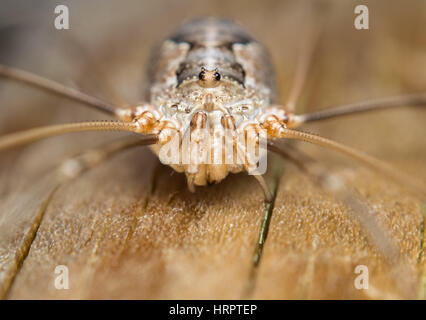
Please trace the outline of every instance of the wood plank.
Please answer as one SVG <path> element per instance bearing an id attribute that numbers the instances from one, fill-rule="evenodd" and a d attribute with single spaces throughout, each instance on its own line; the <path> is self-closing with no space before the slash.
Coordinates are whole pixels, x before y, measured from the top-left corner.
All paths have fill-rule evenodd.
<path id="1" fill-rule="evenodd" d="M 111 298 L 139 298 L 166 299 L 170 298 L 343 299 L 405 298 L 395 283 L 395 278 L 366 237 L 358 222 L 349 215 L 346 209 L 287 162 L 272 161 L 268 178 L 271 185 L 279 180 L 268 236 L 258 268 L 253 269 L 253 258 L 265 210 L 260 189 L 253 178 L 245 175 L 233 175 L 220 184 L 198 189 L 195 194 L 189 193 L 183 176 L 164 166 L 145 148 L 126 151 L 90 170 L 74 180 L 66 181 L 55 171 L 59 161 L 79 152 L 115 139 L 111 134 L 84 134 L 52 139 L 0 155 L 0 297 L 12 299 Z M 353 3 L 335 6 L 301 101 L 300 109 L 309 110 L 370 98 L 425 90 L 426 76 L 424 32 L 417 27 L 426 17 L 425 5 L 420 0 L 413 9 L 369 4 L 373 12 L 382 12 L 374 20 L 374 28 L 364 33 L 353 30 Z M 138 33 L 117 38 L 120 30 L 94 18 L 95 27 L 84 30 L 76 26 L 76 34 L 84 39 L 95 39 L 97 27 L 111 31 L 111 38 L 93 44 L 98 60 L 107 62 L 113 81 L 129 102 L 137 100 L 143 60 L 154 43 L 167 31 L 190 14 L 198 15 L 208 11 L 237 18 L 264 39 L 276 61 L 281 90 L 285 93 L 292 80 L 292 68 L 296 54 L 292 50 L 299 37 L 292 30 L 302 29 L 293 12 L 298 8 L 293 2 L 269 5 L 234 1 L 221 7 L 211 3 L 207 9 L 198 4 L 180 6 L 164 21 L 152 21 L 148 16 L 158 16 L 158 9 L 135 6 L 131 16 L 144 15 L 136 24 L 142 30 L 154 30 L 143 34 L 143 44 Z M 425 205 L 399 186 L 353 162 L 316 147 L 296 144 L 300 148 L 347 180 L 370 206 L 376 209 L 379 217 L 392 231 L 392 235 L 417 276 L 415 297 L 424 299 L 426 290 L 425 229 Z M 318 124 L 307 129 L 366 151 L 421 179 L 426 179 L 425 112 L 419 108 L 360 116 Z M 3 90 L 0 126 L 1 131 L 12 131 L 39 124 L 103 118 L 97 114 L 18 86 Z M 354 286 L 354 268 L 361 263 L 369 267 L 370 289 L 357 291 Z M 70 290 L 57 290 L 54 286 L 57 265 L 68 266 L 70 274 Z M 54 72 L 37 61 L 32 61 L 39 72 Z M 88 9 L 76 18 L 81 22 L 95 12 Z M 45 62 L 45 66 L 62 65 L 63 61 L 59 59 Z M 76 71 L 56 78 L 78 79 Z M 40 55 L 54 52 L 43 45 Z M 89 65 L 84 66 L 84 77 L 92 70 Z M 40 112 L 47 107 L 49 116 Z M 241 12 L 241 4 L 248 9 Z"/>
<path id="2" fill-rule="evenodd" d="M 186 190 L 184 178 L 161 165 L 153 179 L 157 160 L 145 150 L 121 155 L 115 159 L 92 170 L 84 176 L 59 189 L 50 203 L 29 253 L 10 294 L 11 299 L 31 298 L 37 290 L 39 298 L 186 298 L 194 297 L 207 298 L 220 297 L 239 298 L 247 280 L 263 207 L 263 197 L 260 188 L 252 182 L 253 177 L 243 176 L 233 177 L 223 184 L 200 189 L 197 193 L 191 194 Z M 59 292 L 54 287 L 55 269 L 56 265 L 67 265 L 70 271 L 70 289 Z M 70 196 L 79 200 L 68 203 Z M 194 281 L 205 284 L 200 286 L 194 285 Z M 227 272 L 216 272 L 221 269 Z"/>

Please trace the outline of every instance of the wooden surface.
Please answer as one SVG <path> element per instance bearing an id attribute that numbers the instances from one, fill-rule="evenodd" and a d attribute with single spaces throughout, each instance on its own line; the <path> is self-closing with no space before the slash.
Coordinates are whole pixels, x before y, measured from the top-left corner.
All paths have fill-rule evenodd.
<path id="1" fill-rule="evenodd" d="M 415 275 L 416 288 L 408 296 L 399 290 L 398 283 L 405 275 L 393 275 L 355 220 L 342 205 L 316 186 L 291 164 L 271 156 L 267 178 L 276 195 L 269 232 L 259 266 L 255 269 L 253 261 L 257 240 L 265 211 L 262 192 L 253 178 L 243 174 L 230 176 L 221 184 L 197 189 L 196 193 L 189 193 L 183 176 L 162 165 L 147 148 L 128 150 L 104 162 L 73 180 L 66 179 L 56 170 L 62 161 L 85 150 L 119 139 L 115 133 L 86 133 L 54 138 L 0 154 L 0 298 L 12 299 L 149 298 L 153 299 L 192 298 L 319 299 L 348 299 L 425 298 L 426 266 L 423 242 L 425 235 L 425 204 L 409 194 L 405 189 L 345 158 L 314 146 L 296 145 L 343 177 L 377 213 L 378 219 L 391 230 L 392 236 Z M 370 4 L 370 31 L 353 30 L 353 3 L 341 4 L 331 0 L 331 13 L 306 87 L 302 96 L 300 109 L 306 111 L 371 98 L 424 91 L 426 87 L 426 48 L 425 37 L 426 5 L 421 1 L 414 1 L 412 6 Z M 104 10 L 115 10 L 116 18 L 106 21 L 98 8 L 80 3 L 69 7 L 77 13 L 71 35 L 92 51 L 112 84 L 128 103 L 138 102 L 143 76 L 142 69 L 150 48 L 184 18 L 208 13 L 235 17 L 268 46 L 276 64 L 283 102 L 290 85 L 302 29 L 296 2 L 208 2 L 201 4 L 197 1 L 174 5 L 173 15 L 164 16 L 167 3 L 136 5 L 118 9 L 112 4 L 105 5 Z M 363 115 L 311 125 L 305 129 L 340 141 L 388 161 L 396 168 L 426 180 L 425 111 L 418 108 Z M 64 45 L 63 36 L 54 31 L 46 17 L 52 3 L 46 2 L 39 27 L 33 31 L 31 41 L 24 30 L 14 44 L 10 43 L 0 51 L 3 61 L 81 88 L 99 96 L 109 98 L 103 82 L 93 76 L 95 67 L 80 50 L 74 53 Z M 0 132 L 4 133 L 44 124 L 105 118 L 95 112 L 22 86 L 2 82 L 0 89 Z M 59 264 L 69 267 L 70 290 L 58 290 L 54 287 L 55 269 Z M 369 290 L 357 290 L 354 286 L 356 265 L 366 265 L 369 269 Z"/>

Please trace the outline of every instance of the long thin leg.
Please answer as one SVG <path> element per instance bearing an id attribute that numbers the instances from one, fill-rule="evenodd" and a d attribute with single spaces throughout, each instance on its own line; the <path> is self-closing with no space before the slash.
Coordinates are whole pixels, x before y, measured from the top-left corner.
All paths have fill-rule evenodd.
<path id="1" fill-rule="evenodd" d="M 292 119 L 288 127 L 296 127 L 309 122 L 313 122 L 355 114 L 371 111 L 380 110 L 405 106 L 426 106 L 426 93 L 419 93 L 421 94 L 416 94 L 397 96 L 359 102 L 335 107 L 313 112 L 312 113 L 297 115 L 291 115 Z"/>
<path id="2" fill-rule="evenodd" d="M 374 245 L 379 249 L 386 261 L 391 268 L 393 275 L 397 280 L 397 284 L 407 297 L 414 295 L 413 284 L 414 275 L 401 259 L 399 248 L 391 239 L 389 232 L 374 218 L 376 216 L 371 208 L 360 199 L 356 192 L 349 188 L 341 178 L 322 167 L 319 163 L 298 150 L 288 146 L 283 146 L 271 140 L 268 144 L 269 149 L 294 163 L 300 170 L 306 174 L 318 185 L 326 191 L 331 193 L 335 198 L 344 204 L 361 224 L 361 225 Z"/>
<path id="3" fill-rule="evenodd" d="M 115 115 L 118 107 L 111 104 L 100 99 L 81 92 L 75 89 L 65 86 L 61 84 L 25 71 L 0 65 L 0 76 L 32 86 L 37 87 L 48 92 L 62 96 L 94 108 L 98 110 L 111 115 Z"/>
<path id="4" fill-rule="evenodd" d="M 261 175 L 253 175 L 253 177 L 257 180 L 263 191 L 264 192 L 265 202 L 270 203 L 272 202 L 273 198 L 272 194 L 263 176 Z"/>
<path id="5" fill-rule="evenodd" d="M 315 50 L 317 47 L 323 28 L 323 21 L 317 16 L 314 17 L 315 9 L 310 7 L 307 10 L 308 17 L 304 19 L 309 23 L 306 27 L 308 30 L 302 38 L 302 42 L 296 68 L 295 77 L 286 102 L 284 105 L 285 110 L 289 112 L 294 112 L 303 88 L 306 82 L 308 75 L 314 56 Z"/>
<path id="6" fill-rule="evenodd" d="M 397 182 L 410 188 L 415 193 L 419 195 L 423 198 L 426 198 L 426 187 L 423 182 L 415 179 L 400 172 L 388 164 L 371 156 L 370 156 L 363 152 L 342 144 L 326 138 L 308 133 L 285 128 L 281 127 L 278 131 L 273 133 L 271 138 L 284 138 L 304 141 L 331 149 L 347 155 L 354 159 L 355 159 L 374 170 L 375 170 L 386 176 L 391 178 Z"/>
<path id="7" fill-rule="evenodd" d="M 137 124 L 132 122 L 110 121 L 92 121 L 86 122 L 52 125 L 36 128 L 6 135 L 0 137 L 0 150 L 2 150 L 36 141 L 41 139 L 60 135 L 68 133 L 95 131 L 124 131 L 137 133 L 141 133 L 141 129 Z M 157 141 L 157 137 L 154 135 L 144 135 L 154 143 Z"/>
<path id="8" fill-rule="evenodd" d="M 66 179 L 71 179 L 94 167 L 109 158 L 122 151 L 136 147 L 150 145 L 153 141 L 148 136 L 144 136 L 136 139 L 130 138 L 121 139 L 117 141 L 111 142 L 100 147 L 86 151 L 80 154 L 67 159 L 60 164 L 57 169 L 59 174 Z"/>

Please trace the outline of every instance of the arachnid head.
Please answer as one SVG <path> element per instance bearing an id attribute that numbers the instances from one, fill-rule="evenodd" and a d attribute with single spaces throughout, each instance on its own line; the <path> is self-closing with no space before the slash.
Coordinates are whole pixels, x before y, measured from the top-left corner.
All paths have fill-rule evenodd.
<path id="1" fill-rule="evenodd" d="M 206 88 L 213 88 L 219 85 L 221 79 L 221 75 L 218 70 L 217 68 L 213 70 L 207 70 L 206 68 L 202 67 L 200 72 L 198 76 L 198 84 L 203 87 Z"/>

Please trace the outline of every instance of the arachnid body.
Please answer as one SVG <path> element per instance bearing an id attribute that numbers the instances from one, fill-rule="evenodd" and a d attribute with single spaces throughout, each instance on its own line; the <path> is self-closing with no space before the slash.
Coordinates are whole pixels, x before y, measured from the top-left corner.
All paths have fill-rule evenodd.
<path id="1" fill-rule="evenodd" d="M 158 134 L 160 142 L 153 148 L 158 155 L 160 147 L 171 139 L 174 132 L 178 133 L 180 138 L 191 135 L 193 142 L 195 138 L 196 130 L 207 130 L 211 143 L 215 138 L 213 133 L 228 130 L 242 133 L 248 130 L 253 137 L 259 132 L 264 119 L 270 116 L 283 120 L 283 111 L 273 111 L 270 107 L 276 96 L 274 74 L 266 50 L 238 25 L 226 19 L 202 18 L 191 21 L 184 25 L 161 44 L 154 54 L 149 66 L 149 79 L 147 97 L 148 104 L 120 113 L 122 119 L 138 123 L 142 132 Z M 202 159 L 201 164 L 194 164 L 192 160 L 186 165 L 171 163 L 174 169 L 187 175 L 189 188 L 193 191 L 194 185 L 203 185 L 214 182 L 219 182 L 231 172 L 236 173 L 247 169 L 248 164 L 222 163 L 213 164 L 207 159 Z M 214 147 L 220 144 L 216 141 L 203 147 L 213 149 L 210 155 L 215 153 Z M 188 150 L 181 150 L 184 154 L 192 152 L 190 144 Z M 210 156 L 206 151 L 204 157 Z"/>
<path id="2" fill-rule="evenodd" d="M 0 66 L 0 75 L 24 82 L 78 101 L 116 117 L 119 121 L 90 122 L 56 125 L 33 129 L 0 137 L 0 150 L 59 134 L 84 131 L 115 130 L 134 132 L 141 135 L 140 142 L 115 146 L 109 151 L 113 152 L 139 145 L 149 145 L 159 156 L 162 148 L 177 137 L 183 154 L 192 154 L 201 144 L 201 149 L 211 151 L 202 153 L 201 163 L 169 163 L 175 170 L 185 173 L 190 190 L 194 191 L 194 187 L 222 181 L 228 174 L 243 171 L 250 172 L 257 164 L 250 159 L 243 144 L 261 145 L 261 133 L 266 132 L 268 148 L 298 164 L 301 169 L 311 175 L 317 183 L 334 194 L 355 212 L 378 248 L 391 263 L 398 264 L 399 258 L 397 250 L 381 230 L 377 223 L 368 216 L 368 209 L 349 193 L 342 182 L 308 161 L 303 156 L 277 143 L 279 139 L 294 139 L 313 143 L 343 153 L 404 184 L 416 193 L 425 193 L 423 184 L 395 170 L 386 164 L 350 147 L 319 136 L 292 129 L 305 123 L 366 111 L 401 106 L 426 105 L 426 95 L 422 94 L 401 96 L 358 103 L 302 115 L 295 114 L 295 105 L 314 45 L 307 49 L 308 54 L 302 56 L 301 81 L 296 81 L 288 103 L 283 106 L 277 105 L 273 68 L 265 49 L 238 25 L 227 19 L 204 18 L 194 20 L 184 25 L 157 48 L 149 65 L 149 80 L 145 100 L 136 106 L 128 108 L 119 107 L 45 79 L 16 69 Z M 232 144 L 232 162 L 212 163 L 210 157 L 220 150 L 219 159 L 225 160 L 215 134 L 224 131 L 230 132 Z M 271 194 L 261 175 L 253 174 L 262 186 L 267 202 L 271 201 Z M 197 135 L 197 130 L 203 130 L 210 136 L 206 141 Z M 243 161 L 238 163 L 236 154 L 242 150 Z M 243 135 L 244 143 L 234 138 Z M 189 137 L 190 144 L 184 145 L 185 137 Z"/>

